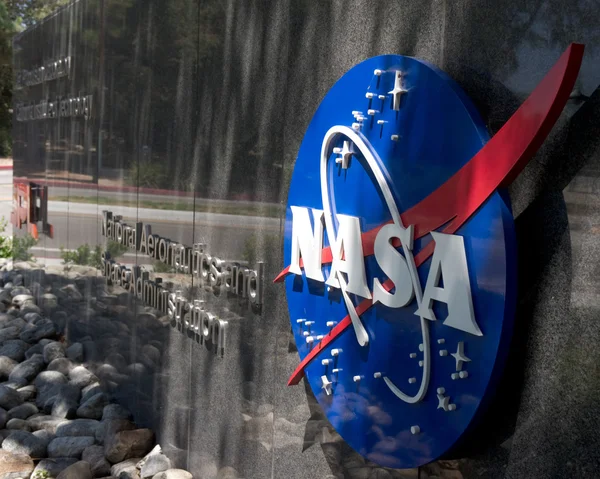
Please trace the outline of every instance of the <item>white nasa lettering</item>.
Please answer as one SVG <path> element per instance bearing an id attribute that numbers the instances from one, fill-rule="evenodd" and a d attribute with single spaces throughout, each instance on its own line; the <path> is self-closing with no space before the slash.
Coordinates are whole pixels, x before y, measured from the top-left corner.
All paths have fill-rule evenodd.
<path id="1" fill-rule="evenodd" d="M 330 287 L 340 288 L 340 282 L 338 276 L 341 273 L 347 273 L 347 284 L 345 288 L 346 291 L 368 299 L 372 297 L 367 284 L 359 218 L 347 215 L 337 214 L 338 226 L 338 230 L 337 237 L 331 242 L 332 262 L 330 274 L 326 282 Z M 330 238 L 334 239 L 333 232 L 328 231 Z"/>
<path id="2" fill-rule="evenodd" d="M 395 288 L 394 294 L 385 290 L 378 278 L 374 278 L 373 285 L 373 304 L 379 302 L 391 308 L 398 308 L 406 306 L 414 299 L 414 291 L 407 263 L 404 257 L 391 243 L 392 238 L 400 238 L 406 234 L 394 223 L 383 226 L 376 236 L 374 247 L 374 252 L 376 260 L 382 270 L 394 284 Z"/>
<path id="3" fill-rule="evenodd" d="M 437 319 L 432 309 L 434 300 L 446 303 L 448 308 L 448 315 L 443 324 L 450 327 L 464 331 L 471 334 L 479 336 L 483 335 L 475 319 L 464 244 L 462 236 L 430 232 L 435 242 L 435 248 L 427 281 L 421 304 L 415 314 L 433 321 Z M 441 277 L 443 277 L 444 288 L 438 287 Z"/>
<path id="4" fill-rule="evenodd" d="M 302 257 L 306 277 L 321 282 L 325 281 L 322 270 L 323 224 L 323 211 L 311 208 L 314 226 L 314 231 L 311 223 L 308 208 L 295 206 L 291 206 L 292 214 L 292 238 L 291 261 L 289 269 L 290 272 L 298 275 L 302 275 L 302 271 L 300 267 L 300 257 Z"/>

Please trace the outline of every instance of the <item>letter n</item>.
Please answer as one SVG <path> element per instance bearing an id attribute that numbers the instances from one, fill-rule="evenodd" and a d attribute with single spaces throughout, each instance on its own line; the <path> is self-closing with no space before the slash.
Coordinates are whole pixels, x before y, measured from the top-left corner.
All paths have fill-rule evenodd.
<path id="1" fill-rule="evenodd" d="M 321 259 L 322 258 L 323 236 L 323 211 L 311 208 L 313 219 L 312 225 L 309 213 L 309 209 L 303 207 L 291 206 L 292 214 L 292 238 L 291 259 L 289 272 L 299 275 L 303 274 L 300 267 L 300 258 L 302 258 L 305 273 L 306 277 L 320 282 L 324 282 Z"/>

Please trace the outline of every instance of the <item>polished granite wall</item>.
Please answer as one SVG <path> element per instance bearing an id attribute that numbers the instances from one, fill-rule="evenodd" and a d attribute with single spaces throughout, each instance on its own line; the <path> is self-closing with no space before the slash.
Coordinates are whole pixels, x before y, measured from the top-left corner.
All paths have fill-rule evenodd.
<path id="1" fill-rule="evenodd" d="M 30 69 L 64 56 L 72 56 L 72 75 L 15 91 L 15 103 L 47 97 L 94 95 L 92 117 L 15 122 L 14 176 L 49 185 L 49 221 L 54 227 L 54 238 L 42 237 L 32 250 L 53 282 L 75 281 L 86 290 L 86 302 L 69 305 L 68 338 L 84 342 L 90 362 L 119 366 L 119 377 L 105 377 L 106 386 L 135 412 L 138 423 L 155 427 L 162 446 L 177 464 L 207 479 L 230 466 L 245 478 L 512 477 L 597 477 L 600 380 L 598 258 L 600 207 L 600 38 L 597 9 L 593 1 L 363 1 L 79 0 L 15 38 L 15 70 Z M 501 127 L 572 40 L 587 44 L 577 88 L 547 142 L 510 189 L 518 236 L 519 264 L 519 301 L 516 333 L 499 394 L 473 437 L 450 458 L 414 471 L 384 470 L 364 461 L 331 430 L 308 388 L 284 386 L 297 361 L 282 287 L 269 283 L 283 264 L 281 231 L 288 183 L 303 133 L 322 98 L 340 76 L 362 59 L 388 52 L 420 57 L 447 71 L 471 97 L 493 133 Z M 152 224 L 153 232 L 185 244 L 204 243 L 212 255 L 253 265 L 265 261 L 265 301 L 261 312 L 254 311 L 243 301 L 227 299 L 198 288 L 192 278 L 164 269 L 152 274 L 172 280 L 205 300 L 208 307 L 230 322 L 228 345 L 223 358 L 163 323 L 139 301 L 116 288 L 104 289 L 104 279 L 96 273 L 63 272 L 59 248 L 110 246 L 123 264 L 161 267 L 135 251 L 115 251 L 100 234 L 101 211 L 109 209 L 126 221 Z"/>

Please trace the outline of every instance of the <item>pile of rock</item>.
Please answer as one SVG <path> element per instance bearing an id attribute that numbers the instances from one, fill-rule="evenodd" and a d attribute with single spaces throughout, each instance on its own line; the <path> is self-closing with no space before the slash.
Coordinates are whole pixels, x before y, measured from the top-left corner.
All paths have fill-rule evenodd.
<path id="1" fill-rule="evenodd" d="M 84 346 L 80 343 L 67 344 L 64 328 L 53 318 L 48 317 L 56 308 L 58 300 L 56 295 L 25 287 L 23 275 L 13 271 L 0 278 L 0 382 L 0 428 L 0 479 L 85 479 L 97 477 L 125 479 L 191 479 L 193 475 L 183 470 L 173 468 L 169 459 L 156 444 L 153 430 L 138 427 L 133 423 L 130 411 L 113 401 L 110 393 L 99 378 L 100 372 L 84 362 Z M 74 296 L 82 294 L 75 288 L 63 288 L 63 294 L 75 300 Z"/>

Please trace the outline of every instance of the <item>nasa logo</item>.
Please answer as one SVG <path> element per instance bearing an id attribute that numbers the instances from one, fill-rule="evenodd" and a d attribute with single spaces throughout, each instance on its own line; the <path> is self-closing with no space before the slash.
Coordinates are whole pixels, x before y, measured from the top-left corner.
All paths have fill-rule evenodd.
<path id="1" fill-rule="evenodd" d="M 483 122 L 462 90 L 442 72 L 422 61 L 397 55 L 374 56 L 353 68 L 338 81 L 323 100 L 309 126 L 301 146 L 290 185 L 285 228 L 284 256 L 289 264 L 274 281 L 285 281 L 290 316 L 301 363 L 288 381 L 291 386 L 305 377 L 332 425 L 353 448 L 367 458 L 386 467 L 409 468 L 425 464 L 448 453 L 480 415 L 499 378 L 508 349 L 514 318 L 516 273 L 514 224 L 508 197 L 503 190 L 522 169 L 544 139 L 568 100 L 581 64 L 583 45 L 572 44 L 523 105 L 491 140 Z"/>

